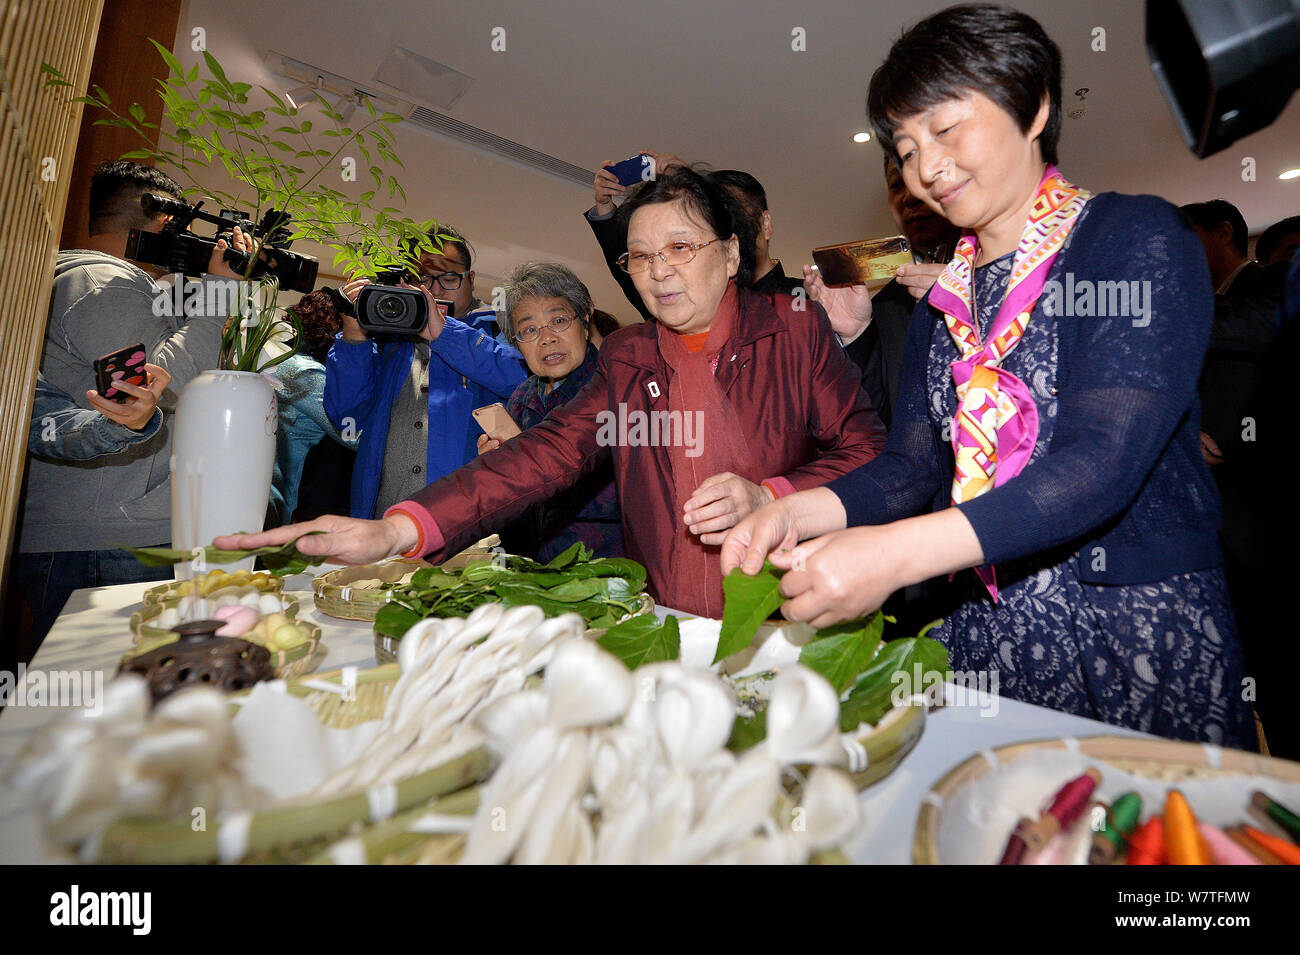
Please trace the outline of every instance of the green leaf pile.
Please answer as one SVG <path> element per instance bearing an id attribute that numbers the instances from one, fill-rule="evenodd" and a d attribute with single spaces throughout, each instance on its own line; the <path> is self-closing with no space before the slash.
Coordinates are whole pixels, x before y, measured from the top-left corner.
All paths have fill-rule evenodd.
<path id="1" fill-rule="evenodd" d="M 932 670 L 945 675 L 949 665 L 948 653 L 944 646 L 931 638 L 919 635 L 911 638 L 890 641 L 884 644 L 871 664 L 857 676 L 847 694 L 842 697 L 840 729 L 844 732 L 850 732 L 863 722 L 873 725 L 894 706 L 893 696 L 900 685 L 899 674 L 904 674 L 913 686 L 913 692 L 920 692 L 920 687 L 916 685 L 917 665 L 923 681 Z"/>
<path id="2" fill-rule="evenodd" d="M 610 627 L 638 607 L 647 575 L 643 566 L 628 558 L 594 558 L 581 541 L 545 564 L 521 557 L 502 557 L 472 561 L 463 568 L 430 567 L 418 569 L 408 583 L 386 586 L 390 602 L 380 609 L 375 621 L 375 633 L 399 639 L 414 624 L 427 617 L 465 617 L 481 604 L 499 601 L 509 606 L 539 605 L 549 617 L 571 612 L 580 614 L 592 628 Z"/>

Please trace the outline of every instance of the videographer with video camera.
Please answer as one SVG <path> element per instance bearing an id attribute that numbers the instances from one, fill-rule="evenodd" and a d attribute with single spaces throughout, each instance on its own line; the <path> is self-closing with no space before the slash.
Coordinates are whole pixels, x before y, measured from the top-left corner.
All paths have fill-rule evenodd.
<path id="1" fill-rule="evenodd" d="M 146 213 L 141 196 L 155 194 L 181 199 L 182 187 L 159 170 L 130 162 L 102 162 L 92 177 L 89 199 L 89 240 L 85 249 L 59 251 L 40 371 L 52 386 L 79 397 L 96 388 L 95 360 L 141 342 L 150 360 L 170 375 L 170 384 L 159 405 L 163 413 L 162 427 L 150 437 L 116 453 L 78 463 L 36 453 L 30 459 L 15 578 L 34 618 L 31 648 L 38 646 L 70 594 L 75 589 L 168 577 L 171 569 L 147 568 L 119 546 L 168 546 L 171 540 L 169 466 L 171 451 L 171 422 L 177 397 L 192 377 L 217 366 L 225 314 L 176 316 L 158 304 L 171 296 L 154 281 L 163 271 L 125 260 L 131 232 L 162 233 L 172 217 Z M 223 261 L 228 244 L 223 240 L 214 244 L 206 272 L 230 278 L 240 277 Z M 229 246 L 247 252 L 251 242 L 236 228 Z"/>
<path id="2" fill-rule="evenodd" d="M 327 358 L 324 403 L 328 418 L 345 434 L 361 431 L 352 484 L 350 515 L 359 518 L 380 518 L 388 508 L 477 457 L 477 439 L 482 432 L 472 416 L 473 409 L 504 400 L 529 373 L 520 353 L 499 336 L 495 312 L 475 297 L 471 249 L 462 235 L 450 226 L 438 224 L 429 233 L 439 251 L 421 253 L 419 283 L 427 306 L 428 322 L 418 329 L 398 327 L 402 305 L 394 296 L 380 297 L 374 309 L 361 309 L 362 317 L 344 314 L 344 325 Z M 369 280 L 355 279 L 342 286 L 341 295 L 355 306 Z M 395 326 L 392 334 L 383 334 L 365 318 L 368 311 L 382 326 L 388 310 L 385 299 L 392 301 Z M 449 303 L 449 315 L 437 302 Z"/>

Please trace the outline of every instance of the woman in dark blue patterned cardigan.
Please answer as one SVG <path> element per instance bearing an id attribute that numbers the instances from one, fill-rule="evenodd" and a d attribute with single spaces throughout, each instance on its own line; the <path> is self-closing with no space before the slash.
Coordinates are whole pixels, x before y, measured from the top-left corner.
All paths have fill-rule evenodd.
<path id="1" fill-rule="evenodd" d="M 1155 734 L 1255 749 L 1250 697 L 1221 565 L 1218 495 L 1199 451 L 1196 385 L 1210 330 L 1214 302 L 1200 243 L 1171 205 L 1153 196 L 1093 195 L 1066 181 L 1055 168 L 1060 122 L 1060 53 L 1035 20 L 1005 8 L 969 6 L 943 10 L 902 36 L 872 80 L 868 108 L 883 146 L 899 160 L 907 188 L 967 234 L 956 257 L 917 309 L 904 358 L 902 391 L 884 455 L 826 486 L 775 501 L 734 528 L 723 549 L 724 571 L 738 565 L 755 573 L 766 555 L 784 568 L 785 615 L 821 626 L 869 612 L 899 587 L 951 575 L 952 613 L 930 634 L 947 645 L 954 671 L 985 671 L 1006 696 Z M 870 313 L 864 289 L 828 289 L 817 280 L 810 291 L 828 308 Z"/>
<path id="2" fill-rule="evenodd" d="M 598 352 L 591 340 L 593 307 L 588 290 L 572 271 L 559 264 L 527 263 L 512 270 L 503 283 L 505 332 L 521 353 L 533 374 L 514 390 L 504 407 L 523 431 L 534 426 L 581 391 L 596 371 Z M 506 551 L 546 562 L 580 540 L 598 557 L 624 556 L 621 516 L 611 465 L 606 465 L 579 481 L 576 485 L 533 507 L 523 518 L 499 533 Z M 485 434 L 479 441 L 480 454 L 499 446 L 501 440 Z"/>

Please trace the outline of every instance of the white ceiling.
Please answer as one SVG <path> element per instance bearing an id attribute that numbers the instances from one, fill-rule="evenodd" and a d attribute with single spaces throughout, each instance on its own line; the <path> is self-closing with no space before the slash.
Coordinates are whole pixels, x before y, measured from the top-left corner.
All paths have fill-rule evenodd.
<path id="1" fill-rule="evenodd" d="M 182 16 L 175 50 L 186 64 L 197 59 L 189 40 L 197 26 L 232 78 L 283 90 L 297 84 L 268 73 L 262 61 L 269 48 L 366 85 L 395 44 L 473 76 L 474 83 L 449 115 L 587 169 L 647 148 L 753 173 L 765 184 L 776 227 L 774 252 L 794 274 L 816 245 L 890 233 L 878 145 L 852 143 L 851 134 L 862 128 L 866 82 L 904 26 L 945 5 L 931 0 L 858 2 L 814 0 L 717 0 L 687 5 L 639 0 L 461 0 L 453 2 L 322 0 L 270 3 L 259 0 L 189 0 Z M 1065 175 L 1092 189 L 1158 194 L 1177 204 L 1221 196 L 1240 206 L 1253 232 L 1300 210 L 1300 179 L 1282 183 L 1276 174 L 1300 163 L 1300 97 L 1273 126 L 1202 162 L 1186 151 L 1148 65 L 1140 0 L 1021 0 L 1015 5 L 1038 18 L 1064 51 L 1066 102 L 1078 87 L 1088 87 L 1087 115 L 1066 122 L 1060 152 Z M 563 261 L 587 281 L 598 304 L 627 321 L 635 316 L 609 277 L 581 213 L 592 203 L 590 188 L 512 164 L 403 123 L 397 142 L 411 217 L 436 216 L 460 227 L 478 250 L 481 296 L 513 265 L 531 258 Z M 806 53 L 791 50 L 792 29 L 806 30 Z M 1106 53 L 1091 50 L 1095 27 L 1106 29 Z M 1258 180 L 1242 181 L 1242 163 L 1254 158 Z M 495 27 L 505 28 L 506 51 L 491 49 Z"/>

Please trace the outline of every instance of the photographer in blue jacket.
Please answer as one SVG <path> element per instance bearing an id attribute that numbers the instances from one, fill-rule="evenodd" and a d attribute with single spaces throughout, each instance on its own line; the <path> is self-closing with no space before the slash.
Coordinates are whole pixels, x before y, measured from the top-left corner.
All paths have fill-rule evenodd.
<path id="1" fill-rule="evenodd" d="M 359 518 L 380 518 L 386 509 L 475 458 L 480 429 L 471 415 L 473 409 L 506 399 L 529 374 L 520 354 L 500 336 L 494 310 L 475 298 L 471 248 L 461 234 L 439 223 L 430 234 L 442 251 L 421 254 L 419 283 L 429 303 L 429 320 L 419 337 L 379 342 L 370 338 L 354 316 L 347 314 L 327 358 L 324 406 L 329 419 L 346 436 L 361 432 L 351 491 L 351 516 Z M 368 279 L 356 279 L 342 286 L 341 295 L 353 304 Z M 453 302 L 450 315 L 444 316 L 434 299 Z"/>

